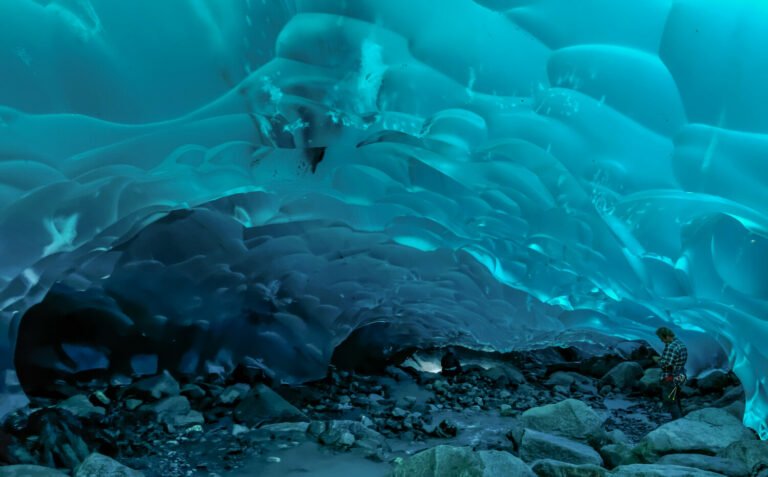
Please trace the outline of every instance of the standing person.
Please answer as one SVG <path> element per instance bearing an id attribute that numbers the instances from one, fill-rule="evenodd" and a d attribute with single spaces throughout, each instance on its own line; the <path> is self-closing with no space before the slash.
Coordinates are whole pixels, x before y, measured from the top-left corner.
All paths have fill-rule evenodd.
<path id="1" fill-rule="evenodd" d="M 671 414 L 673 419 L 680 419 L 683 415 L 681 400 L 681 392 L 680 388 L 686 380 L 685 365 L 687 361 L 688 353 L 687 349 L 684 343 L 677 338 L 672 330 L 666 327 L 661 327 L 657 329 L 656 334 L 666 346 L 660 358 L 654 358 L 658 363 L 662 371 L 661 380 L 662 396 L 662 400 L 668 410 Z"/>
<path id="2" fill-rule="evenodd" d="M 449 348 L 443 356 L 441 360 L 441 373 L 444 377 L 451 378 L 458 376 L 462 371 L 462 367 L 460 362 L 456 354 L 452 348 Z"/>

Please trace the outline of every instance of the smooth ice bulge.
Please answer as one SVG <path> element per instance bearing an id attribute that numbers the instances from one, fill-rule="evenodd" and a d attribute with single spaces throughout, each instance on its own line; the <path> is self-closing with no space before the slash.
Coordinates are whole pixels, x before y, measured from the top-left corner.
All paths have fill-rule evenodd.
<path id="1" fill-rule="evenodd" d="M 566 329 L 591 329 L 622 337 L 651 338 L 654 327 L 669 321 L 694 344 L 714 339 L 726 352 L 748 395 L 746 422 L 767 438 L 768 386 L 766 382 L 768 223 L 766 212 L 768 133 L 768 58 L 762 52 L 768 40 L 768 5 L 750 0 L 660 0 L 640 2 L 541 0 L 324 1 L 320 0 L 154 2 L 8 0 L 0 5 L 0 272 L 0 321 L 11 342 L 45 348 L 21 318 L 49 293 L 61 303 L 96 302 L 116 335 L 148 332 L 159 343 L 194 325 L 210 341 L 190 339 L 177 366 L 193 368 L 249 355 L 288 380 L 307 379 L 325 366 L 334 348 L 356 329 L 378 323 L 395 323 L 389 340 L 403 345 L 453 342 L 504 349 L 555 340 Z M 71 336 L 60 350 L 74 362 L 102 363 L 118 356 L 95 356 Z M 701 368 L 714 365 L 711 344 L 692 347 Z M 110 332 L 90 330 L 90 342 Z M 141 312 L 125 304 L 152 303 Z M 237 341 L 245 333 L 254 346 Z"/>

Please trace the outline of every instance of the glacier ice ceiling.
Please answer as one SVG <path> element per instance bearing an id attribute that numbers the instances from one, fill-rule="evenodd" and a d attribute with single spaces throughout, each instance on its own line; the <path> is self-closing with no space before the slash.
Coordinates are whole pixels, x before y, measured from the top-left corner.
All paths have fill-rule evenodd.
<path id="1" fill-rule="evenodd" d="M 648 0 L 640 2 L 549 0 L 155 0 L 8 0 L 0 3 L 0 325 L 23 382 L 94 366 L 137 367 L 154 354 L 161 366 L 193 371 L 251 356 L 288 382 L 321 376 L 335 348 L 357 329 L 373 349 L 453 343 L 504 350 L 553 341 L 574 330 L 592 330 L 621 337 L 652 339 L 654 328 L 668 322 L 692 344 L 695 365 L 717 365 L 716 350 L 723 350 L 748 395 L 746 423 L 768 438 L 768 279 L 768 55 L 768 3 L 744 0 Z"/>

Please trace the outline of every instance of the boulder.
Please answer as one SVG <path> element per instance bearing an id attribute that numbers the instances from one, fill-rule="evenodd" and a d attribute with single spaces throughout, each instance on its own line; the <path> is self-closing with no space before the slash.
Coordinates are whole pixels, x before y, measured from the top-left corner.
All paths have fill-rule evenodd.
<path id="1" fill-rule="evenodd" d="M 742 386 L 739 385 L 728 388 L 723 395 L 716 401 L 712 405 L 712 407 L 725 407 L 735 402 L 745 403 L 745 394 Z"/>
<path id="2" fill-rule="evenodd" d="M 659 395 L 661 392 L 661 369 L 657 367 L 646 369 L 638 384 L 640 390 L 647 395 Z"/>
<path id="3" fill-rule="evenodd" d="M 718 456 L 742 462 L 751 470 L 759 464 L 763 464 L 768 465 L 768 441 L 752 440 L 745 440 L 732 443 L 718 454 Z"/>
<path id="4" fill-rule="evenodd" d="M 575 383 L 574 373 L 567 372 L 563 371 L 557 371 L 550 376 L 544 384 L 550 387 L 561 386 L 569 388 Z"/>
<path id="5" fill-rule="evenodd" d="M 601 428 L 603 420 L 599 415 L 586 404 L 580 401 L 572 399 L 567 399 L 558 403 L 532 408 L 524 412 L 521 417 L 523 426 L 534 430 L 557 435 L 572 439 L 588 439 L 603 432 Z"/>
<path id="6" fill-rule="evenodd" d="M 519 385 L 526 382 L 525 378 L 522 373 L 518 370 L 509 366 L 500 365 L 482 371 L 481 375 L 501 386 L 514 385 Z"/>
<path id="7" fill-rule="evenodd" d="M 114 460 L 108 457 L 98 453 L 93 453 L 86 458 L 84 462 L 77 467 L 74 471 L 73 477 L 144 477 L 143 473 L 125 466 Z"/>
<path id="8" fill-rule="evenodd" d="M 532 465 L 532 469 L 538 477 L 603 477 L 607 475 L 607 471 L 602 467 L 588 464 L 584 465 L 577 465 L 549 459 L 546 459 L 537 461 Z"/>
<path id="9" fill-rule="evenodd" d="M 269 423 L 282 422 L 305 422 L 310 420 L 304 414 L 278 394 L 264 384 L 256 384 L 241 401 L 235 409 L 234 414 L 237 420 L 250 426 L 254 427 Z"/>
<path id="10" fill-rule="evenodd" d="M 206 396 L 206 392 L 199 386 L 195 384 L 187 384 L 180 389 L 180 394 L 192 400 L 196 400 L 204 398 Z"/>
<path id="11" fill-rule="evenodd" d="M 476 452 L 468 447 L 458 447 L 443 445 L 426 450 L 407 458 L 398 464 L 392 473 L 390 477 L 490 477 L 503 476 L 536 477 L 527 465 L 510 453 L 499 451 L 482 451 Z"/>
<path id="12" fill-rule="evenodd" d="M 0 477 L 68 477 L 68 474 L 64 473 L 52 468 L 34 465 L 12 465 L 8 466 L 0 466 Z"/>
<path id="13" fill-rule="evenodd" d="M 80 394 L 73 396 L 58 404 L 56 407 L 70 412 L 76 416 L 87 419 L 95 417 L 97 418 L 105 415 L 106 412 L 104 408 L 93 405 L 85 395 Z"/>
<path id="14" fill-rule="evenodd" d="M 163 397 L 179 395 L 180 391 L 179 383 L 165 370 L 162 374 L 142 379 L 134 383 L 128 388 L 127 393 L 141 397 L 146 399 L 151 398 L 156 400 Z"/>
<path id="15" fill-rule="evenodd" d="M 527 462 L 532 462 L 541 459 L 551 459 L 574 464 L 584 464 L 603 465 L 602 457 L 592 448 L 584 444 L 559 436 L 544 433 L 526 428 L 520 446 L 519 454 L 522 459 Z"/>
<path id="16" fill-rule="evenodd" d="M 35 447 L 41 456 L 41 463 L 51 467 L 58 465 L 68 468 L 74 468 L 82 462 L 89 454 L 88 446 L 83 439 L 84 432 L 82 423 L 70 413 L 56 408 L 46 408 L 34 412 L 30 415 L 25 432 L 38 437 Z"/>
<path id="17" fill-rule="evenodd" d="M 158 422 L 184 427 L 192 425 L 203 424 L 204 420 L 202 414 L 197 411 L 191 410 L 191 406 L 187 398 L 183 396 L 172 396 L 153 403 L 144 405 L 139 408 L 140 411 L 150 412 L 156 416 Z"/>
<path id="18" fill-rule="evenodd" d="M 635 449 L 635 453 L 643 456 L 653 462 L 653 456 L 675 453 L 701 453 L 715 455 L 737 441 L 754 439 L 752 432 L 743 426 L 741 422 L 725 410 L 714 408 L 707 408 L 690 413 L 683 418 L 665 424 L 645 436 Z"/>
<path id="19" fill-rule="evenodd" d="M 721 457 L 717 457 L 699 454 L 669 454 L 658 460 L 655 464 L 664 465 L 673 465 L 693 468 L 710 471 L 732 477 L 748 477 L 750 473 L 750 468 L 744 463 L 738 460 Z"/>
<path id="20" fill-rule="evenodd" d="M 607 354 L 600 356 L 593 356 L 583 360 L 579 364 L 578 369 L 579 373 L 597 378 L 604 376 L 609 371 L 616 366 L 625 361 L 622 357 L 612 354 Z"/>
<path id="21" fill-rule="evenodd" d="M 217 400 L 221 403 L 226 405 L 231 404 L 238 402 L 245 397 L 250 389 L 250 385 L 243 383 L 238 383 L 224 389 L 218 396 Z"/>
<path id="22" fill-rule="evenodd" d="M 742 401 L 736 401 L 729 404 L 721 408 L 726 411 L 741 421 L 743 418 L 745 411 L 745 403 Z"/>
<path id="23" fill-rule="evenodd" d="M 365 426 L 360 422 L 356 421 L 342 420 L 334 420 L 330 421 L 313 421 L 307 428 L 307 433 L 312 436 L 317 438 L 318 442 L 325 445 L 344 449 L 353 446 L 370 450 L 379 449 L 389 451 L 389 446 L 383 436 L 376 431 Z"/>
<path id="24" fill-rule="evenodd" d="M 610 385 L 622 390 L 628 390 L 633 389 L 638 386 L 641 378 L 644 377 L 644 371 L 641 365 L 635 362 L 624 362 L 617 365 L 604 375 L 600 381 L 600 385 Z"/>
<path id="25" fill-rule="evenodd" d="M 604 460 L 605 466 L 608 468 L 613 468 L 622 465 L 626 465 L 640 463 L 638 457 L 633 453 L 633 449 L 630 445 L 622 443 L 616 443 L 614 444 L 609 444 L 601 447 L 599 452 Z"/>
<path id="26" fill-rule="evenodd" d="M 643 464 L 633 464 L 618 467 L 611 472 L 611 477 L 722 477 L 721 474 L 711 472 L 688 467 L 669 465 Z"/>
<path id="27" fill-rule="evenodd" d="M 707 393 L 722 393 L 732 384 L 734 384 L 735 380 L 731 374 L 720 370 L 713 370 L 708 373 L 700 377 L 696 381 L 696 387 L 701 391 Z"/>

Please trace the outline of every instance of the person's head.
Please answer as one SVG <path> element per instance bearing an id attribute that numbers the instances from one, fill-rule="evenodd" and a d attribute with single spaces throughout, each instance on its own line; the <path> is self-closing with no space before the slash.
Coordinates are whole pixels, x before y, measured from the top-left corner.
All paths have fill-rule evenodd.
<path id="1" fill-rule="evenodd" d="M 675 338 L 675 333 L 669 328 L 665 327 L 661 327 L 656 330 L 656 334 L 660 339 L 663 343 L 668 343 L 672 342 Z"/>

